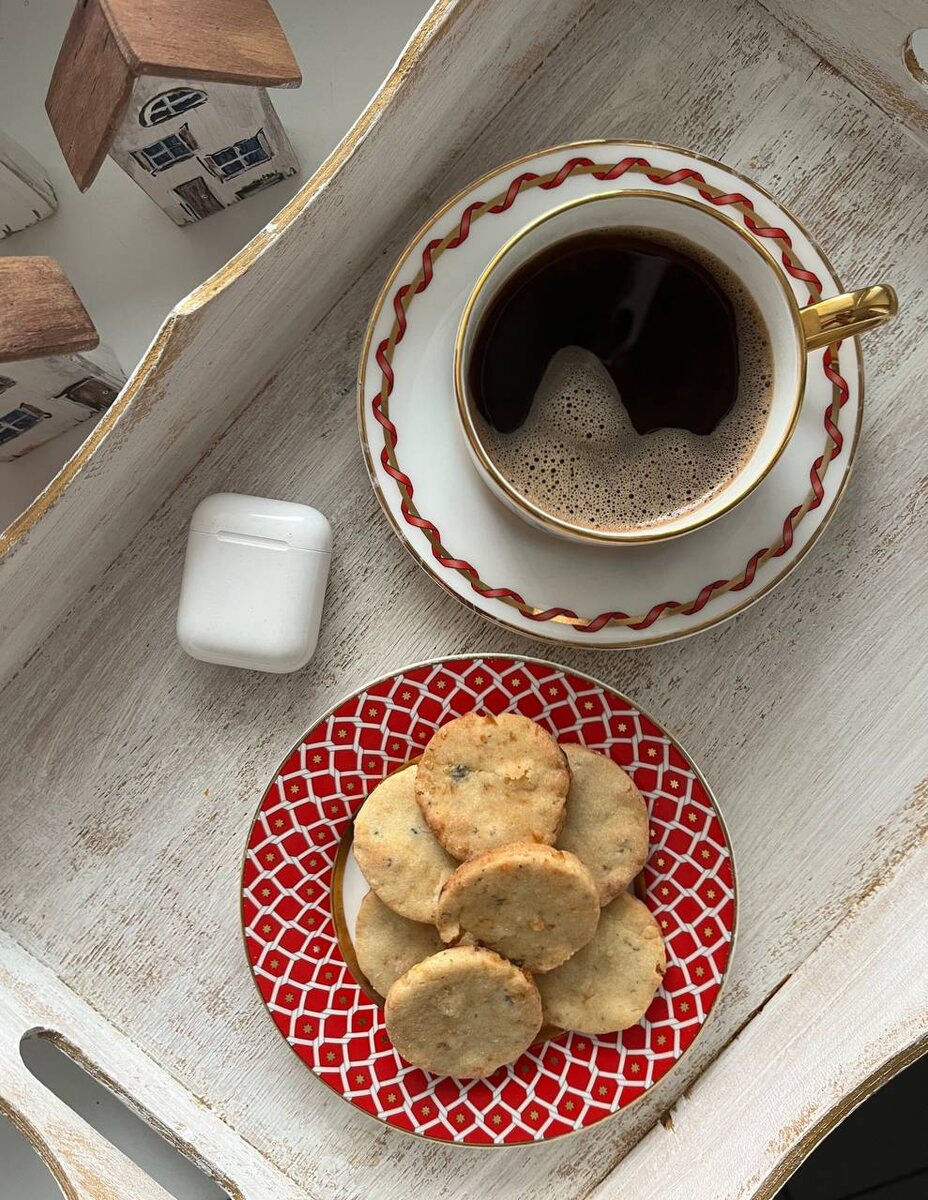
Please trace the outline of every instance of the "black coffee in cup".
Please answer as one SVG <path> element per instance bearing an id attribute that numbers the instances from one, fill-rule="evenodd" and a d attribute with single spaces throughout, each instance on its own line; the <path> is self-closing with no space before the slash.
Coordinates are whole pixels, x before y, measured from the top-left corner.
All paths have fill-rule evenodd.
<path id="1" fill-rule="evenodd" d="M 612 229 L 579 234 L 548 247 L 515 271 L 488 303 L 475 335 L 468 365 L 468 382 L 483 423 L 481 437 L 498 470 L 531 502 L 548 513 L 595 530 L 629 530 L 682 516 L 728 486 L 753 454 L 766 424 L 773 392 L 773 366 L 768 334 L 761 314 L 735 274 L 715 256 L 677 235 L 640 229 Z"/>

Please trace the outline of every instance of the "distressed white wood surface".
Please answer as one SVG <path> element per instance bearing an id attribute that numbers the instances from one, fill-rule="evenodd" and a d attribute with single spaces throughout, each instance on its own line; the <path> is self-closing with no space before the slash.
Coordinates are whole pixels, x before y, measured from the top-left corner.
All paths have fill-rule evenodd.
<path id="1" fill-rule="evenodd" d="M 6 935 L 0 933 L 0 1098 L 28 1127 L 27 1135 L 71 1200 L 170 1200 L 169 1194 L 37 1080 L 24 1065 L 19 1048 L 23 1037 L 37 1034 L 51 1039 L 108 1087 L 118 1080 L 117 1094 L 228 1192 L 231 1200 L 301 1200 L 306 1195 L 249 1145 L 233 1135 L 212 1112 L 146 1056 Z"/>
<path id="2" fill-rule="evenodd" d="M 57 206 L 57 200 L 52 186 L 40 164 L 21 146 L 0 130 L 0 240 L 26 228 L 52 214 Z"/>
<path id="3" fill-rule="evenodd" d="M 281 328 L 260 327 L 275 352 L 294 346 L 274 378 L 2 693 L 5 845 L 0 846 L 0 919 L 15 937 L 299 1185 L 318 1197 L 583 1197 L 610 1173 L 621 1195 L 626 1153 L 928 824 L 924 720 L 926 697 L 917 651 L 926 641 L 924 487 L 917 451 L 924 389 L 927 249 L 911 232 L 927 223 L 926 156 L 910 136 L 752 0 L 713 0 L 696 8 L 682 0 L 541 6 L 450 3 L 393 105 L 379 113 L 364 143 L 293 231 L 281 233 L 241 284 L 190 315 L 197 322 L 157 400 L 175 414 L 203 355 L 216 354 L 239 320 L 243 288 Z M 425 216 L 469 179 L 528 148 L 586 136 L 642 137 L 688 145 L 752 175 L 806 220 L 849 285 L 884 277 L 900 290 L 901 317 L 865 343 L 868 398 L 860 457 L 844 501 L 818 549 L 771 597 L 727 625 L 686 642 L 628 654 L 552 651 L 550 656 L 598 675 L 658 713 L 696 755 L 716 790 L 730 826 L 739 870 L 740 928 L 731 981 L 701 1042 L 646 1102 L 595 1131 L 544 1147 L 487 1152 L 429 1145 L 378 1127 L 326 1092 L 280 1041 L 249 980 L 239 936 L 237 890 L 241 849 L 263 785 L 293 740 L 334 700 L 383 671 L 430 655 L 476 650 L 539 652 L 538 645 L 496 630 L 455 603 L 413 566 L 386 525 L 367 483 L 354 429 L 354 380 L 366 316 L 396 252 Z M 223 488 L 317 503 L 335 523 L 336 547 L 323 640 L 309 669 L 283 679 L 240 673 L 187 660 L 172 636 L 185 524 L 196 501 Z M 85 470 L 86 500 L 61 517 L 57 533 L 87 536 L 93 482 L 111 500 L 126 483 L 114 454 Z M 144 519 L 141 499 L 91 547 L 97 564 Z M 135 470 L 158 440 L 138 440 L 144 416 L 125 439 L 126 463 Z M 41 553 L 22 577 L 23 601 L 51 583 Z M 741 1185 L 741 1156 L 726 1156 L 718 1195 Z M 822 1006 L 838 1055 L 848 1009 Z M 194 433 L 167 461 L 175 473 L 193 460 Z M 540 33 L 552 14 L 569 33 L 556 45 Z"/>
<path id="4" fill-rule="evenodd" d="M 661 1200 L 717 1200 L 723 1178 L 725 1200 L 771 1200 L 812 1147 L 808 1135 L 828 1131 L 898 1069 L 928 1051 L 928 931 L 924 916 L 925 883 L 928 878 L 928 844 L 923 839 L 811 954 L 726 1051 L 624 1161 L 622 1169 L 596 1189 L 591 1200 L 617 1200 L 621 1196 L 660 1196 Z M 741 1163 L 737 1176 L 730 1170 L 733 1159 Z M 836 1020 L 826 1010 L 842 1014 Z"/>
<path id="5" fill-rule="evenodd" d="M 915 30 L 928 26 L 928 4 L 923 0 L 759 0 L 763 5 L 798 34 L 822 57 L 868 97 L 910 129 L 924 144 L 928 146 L 928 88 L 914 76 L 904 62 L 904 49 L 908 38 Z"/>

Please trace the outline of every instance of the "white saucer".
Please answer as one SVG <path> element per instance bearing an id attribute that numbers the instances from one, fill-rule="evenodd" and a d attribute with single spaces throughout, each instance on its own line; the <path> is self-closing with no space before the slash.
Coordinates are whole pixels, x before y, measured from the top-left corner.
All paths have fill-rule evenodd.
<path id="1" fill-rule="evenodd" d="M 463 307 L 481 269 L 514 233 L 554 205 L 602 190 L 653 188 L 724 208 L 774 249 L 801 305 L 844 291 L 829 263 L 795 219 L 761 189 L 721 165 L 688 152 L 649 143 L 590 142 L 556 148 L 510 163 L 473 184 L 443 207 L 404 250 L 375 306 L 363 351 L 359 379 L 359 432 L 375 491 L 398 536 L 425 569 L 464 603 L 510 629 L 542 640 L 604 648 L 648 645 L 686 636 L 730 618 L 773 588 L 805 554 L 826 524 L 843 491 L 856 450 L 862 412 L 862 364 L 857 340 L 810 354 L 805 398 L 798 425 L 784 454 L 761 485 L 728 515 L 686 536 L 646 546 L 606 547 L 572 544 L 532 528 L 495 499 L 472 466 L 458 422 L 452 376 L 454 339 Z"/>

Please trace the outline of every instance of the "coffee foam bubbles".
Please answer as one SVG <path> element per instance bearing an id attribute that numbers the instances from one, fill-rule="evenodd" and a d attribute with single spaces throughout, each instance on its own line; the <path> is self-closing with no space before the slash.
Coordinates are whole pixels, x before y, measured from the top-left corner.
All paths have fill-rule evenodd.
<path id="1" fill-rule="evenodd" d="M 767 341 L 760 314 L 739 297 L 739 389 L 736 404 L 710 436 L 675 428 L 660 429 L 641 436 L 634 428 L 610 374 L 596 356 L 579 346 L 563 347 L 551 359 L 524 425 L 510 434 L 501 434 L 481 420 L 481 435 L 488 453 L 499 469 L 521 494 L 551 515 L 592 530 L 617 532 L 649 527 L 686 514 L 728 486 L 744 466 L 760 440 L 769 412 L 772 372 Z"/>

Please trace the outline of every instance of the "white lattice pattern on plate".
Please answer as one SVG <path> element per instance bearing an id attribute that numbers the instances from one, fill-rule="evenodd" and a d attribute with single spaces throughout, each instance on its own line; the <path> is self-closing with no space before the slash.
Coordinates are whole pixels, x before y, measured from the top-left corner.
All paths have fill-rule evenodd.
<path id="1" fill-rule="evenodd" d="M 393 1126 L 428 1137 L 472 1144 L 507 1144 L 555 1137 L 595 1123 L 629 1104 L 660 1079 L 683 1054 L 707 1018 L 721 985 L 734 932 L 735 904 L 731 855 L 724 830 L 704 781 L 673 739 L 621 696 L 590 679 L 538 661 L 495 657 L 445 660 L 404 671 L 355 694 L 314 726 L 283 764 L 266 793 L 251 830 L 243 877 L 243 910 L 248 953 L 259 991 L 288 1043 L 322 1080 L 353 1104 Z M 331 905 L 332 873 L 340 844 L 365 796 L 386 774 L 419 755 L 434 731 L 449 718 L 471 711 L 516 711 L 537 721 L 562 742 L 577 742 L 608 754 L 628 770 L 649 803 L 652 849 L 644 872 L 645 900 L 664 930 L 669 965 L 661 988 L 640 1024 L 621 1033 L 595 1037 L 569 1032 L 536 1046 L 488 1079 L 467 1081 L 432 1077 L 403 1061 L 391 1045 L 380 1010 L 353 979 L 340 948 Z"/>

